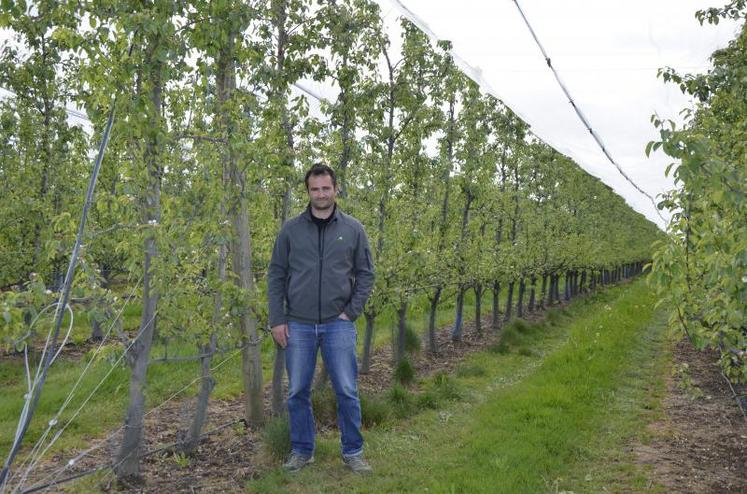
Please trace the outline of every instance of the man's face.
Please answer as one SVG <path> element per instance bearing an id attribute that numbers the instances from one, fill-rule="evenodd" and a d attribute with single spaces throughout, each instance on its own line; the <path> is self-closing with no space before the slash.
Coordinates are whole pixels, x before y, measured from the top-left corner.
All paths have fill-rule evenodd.
<path id="1" fill-rule="evenodd" d="M 313 208 L 317 210 L 326 210 L 334 206 L 337 191 L 334 185 L 333 185 L 331 176 L 324 174 L 326 175 L 310 175 L 308 182 L 308 192 L 310 201 Z"/>

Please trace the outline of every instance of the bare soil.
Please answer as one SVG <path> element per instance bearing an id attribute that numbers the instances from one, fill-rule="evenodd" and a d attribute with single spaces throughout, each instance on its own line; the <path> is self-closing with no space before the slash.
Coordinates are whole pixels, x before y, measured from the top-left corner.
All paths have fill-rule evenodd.
<path id="1" fill-rule="evenodd" d="M 651 468 L 650 476 L 652 483 L 660 484 L 668 493 L 747 493 L 747 423 L 718 367 L 716 353 L 712 351 L 698 351 L 684 338 L 676 344 L 673 350 L 674 369 L 680 368 L 685 362 L 688 366 L 687 371 L 673 372 L 667 382 L 667 391 L 664 401 L 664 418 L 648 426 L 654 439 L 648 445 L 637 445 L 634 449 L 638 462 Z"/>
<path id="2" fill-rule="evenodd" d="M 107 468 L 103 480 L 98 481 L 98 488 L 105 492 L 149 493 L 172 492 L 227 492 L 242 491 L 244 483 L 277 466 L 277 462 L 262 448 L 262 430 L 247 427 L 243 421 L 243 403 L 241 397 L 229 401 L 211 400 L 207 422 L 203 429 L 208 435 L 203 439 L 192 457 L 186 458 L 177 454 L 170 448 L 155 453 L 160 448 L 175 443 L 179 434 L 188 428 L 194 405 L 194 399 L 171 402 L 148 414 L 145 419 L 145 452 L 153 452 L 141 461 L 143 484 L 127 486 L 116 485 L 114 474 Z M 499 338 L 499 331 L 491 328 L 491 314 L 482 317 L 482 331 L 476 332 L 474 321 L 464 323 L 461 341 L 451 340 L 451 325 L 442 328 L 437 332 L 438 352 L 434 355 L 422 349 L 410 357 L 418 377 L 423 378 L 440 371 L 451 372 L 469 354 L 484 349 Z M 60 471 L 73 453 L 57 454 L 36 469 L 31 480 L 25 483 L 27 487 L 44 484 L 114 462 L 121 435 L 117 430 L 107 438 L 92 438 L 88 448 L 97 448 L 85 455 L 72 466 Z M 374 395 L 388 390 L 392 384 L 392 346 L 386 345 L 373 352 L 370 373 L 358 375 L 361 394 Z M 270 416 L 270 384 L 265 389 L 265 415 Z M 70 483 L 49 488 L 44 492 L 62 492 Z M 526 314 L 525 320 L 543 319 L 544 313 Z M 319 423 L 317 428 L 321 431 L 333 428 L 335 424 Z"/>

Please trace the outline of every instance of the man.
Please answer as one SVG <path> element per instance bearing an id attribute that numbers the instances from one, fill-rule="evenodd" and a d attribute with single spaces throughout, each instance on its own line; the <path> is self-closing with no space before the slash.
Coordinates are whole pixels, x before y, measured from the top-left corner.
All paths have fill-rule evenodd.
<path id="1" fill-rule="evenodd" d="M 361 223 L 340 211 L 336 204 L 337 185 L 334 171 L 326 165 L 316 164 L 306 173 L 305 182 L 310 203 L 304 212 L 284 224 L 276 240 L 268 273 L 269 316 L 273 337 L 280 346 L 286 349 L 286 366 L 289 378 L 288 405 L 292 452 L 284 467 L 290 471 L 297 471 L 312 462 L 315 445 L 315 423 L 311 406 L 311 388 L 319 348 L 336 395 L 338 427 L 341 433 L 341 449 L 343 460 L 355 473 L 366 473 L 372 470 L 362 457 L 363 445 L 360 403 L 357 390 L 356 329 L 353 322 L 362 312 L 373 285 L 374 273 L 367 237 Z"/>

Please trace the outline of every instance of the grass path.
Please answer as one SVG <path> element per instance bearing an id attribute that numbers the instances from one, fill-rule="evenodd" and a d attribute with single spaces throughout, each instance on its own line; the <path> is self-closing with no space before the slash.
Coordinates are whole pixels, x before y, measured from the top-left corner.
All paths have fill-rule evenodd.
<path id="1" fill-rule="evenodd" d="M 520 327 L 507 348 L 476 354 L 462 365 L 471 370 L 456 379 L 466 398 L 443 409 L 424 412 L 388 428 L 375 428 L 366 432 L 366 454 L 375 470 L 373 476 L 361 477 L 348 473 L 339 460 L 336 434 L 321 438 L 316 451 L 317 464 L 295 475 L 287 474 L 278 469 L 247 485 L 248 492 L 562 492 L 639 492 L 649 488 L 644 471 L 635 466 L 623 447 L 632 436 L 641 437 L 641 425 L 653 414 L 659 413 L 658 402 L 663 390 L 662 375 L 667 364 L 664 317 L 653 308 L 654 299 L 642 280 L 602 292 L 570 305 L 569 315 L 557 324 Z"/>

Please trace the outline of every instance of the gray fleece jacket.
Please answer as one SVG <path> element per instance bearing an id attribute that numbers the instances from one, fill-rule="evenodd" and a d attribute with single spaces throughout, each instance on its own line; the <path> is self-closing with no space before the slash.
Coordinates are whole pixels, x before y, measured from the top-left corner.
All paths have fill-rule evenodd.
<path id="1" fill-rule="evenodd" d="M 374 271 L 367 236 L 361 223 L 352 217 L 341 212 L 337 206 L 331 220 L 320 229 L 312 220 L 309 207 L 303 213 L 287 221 L 281 229 L 275 243 L 268 272 L 269 321 L 271 327 L 291 321 L 310 323 L 324 323 L 334 320 L 343 312 L 353 321 L 361 314 L 373 287 Z"/>

